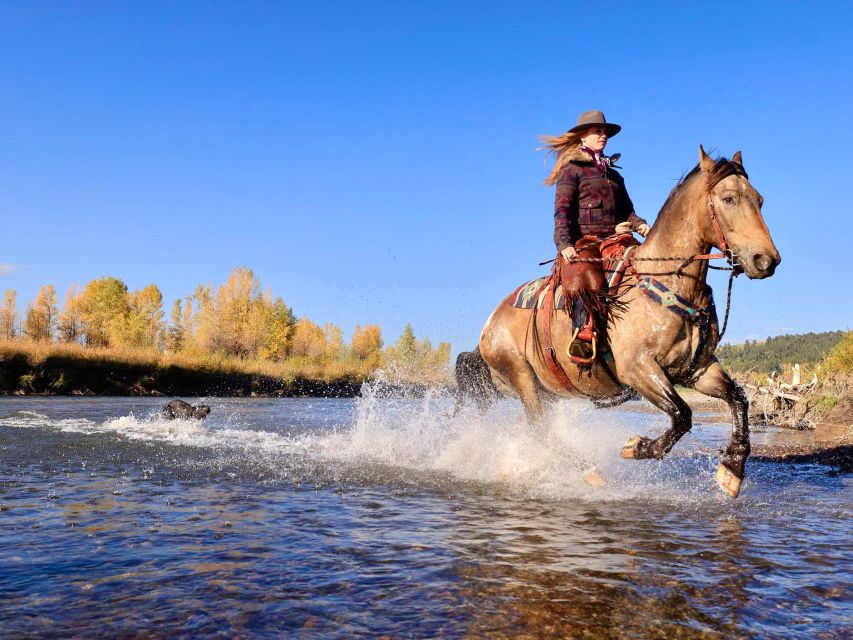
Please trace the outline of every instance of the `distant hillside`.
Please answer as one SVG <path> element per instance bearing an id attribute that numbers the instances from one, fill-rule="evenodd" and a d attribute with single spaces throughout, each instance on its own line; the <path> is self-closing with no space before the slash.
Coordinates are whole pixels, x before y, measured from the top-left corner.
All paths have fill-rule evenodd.
<path id="1" fill-rule="evenodd" d="M 743 344 L 725 345 L 718 347 L 716 354 L 725 368 L 732 372 L 745 372 L 751 370 L 766 372 L 782 369 L 783 365 L 798 363 L 805 366 L 819 363 L 841 341 L 846 332 L 842 331 L 811 333 L 770 337 L 761 341 L 747 341 Z"/>

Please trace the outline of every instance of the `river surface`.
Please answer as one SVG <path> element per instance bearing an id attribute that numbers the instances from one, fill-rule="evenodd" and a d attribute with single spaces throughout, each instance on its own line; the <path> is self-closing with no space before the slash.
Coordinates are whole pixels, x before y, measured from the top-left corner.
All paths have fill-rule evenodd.
<path id="1" fill-rule="evenodd" d="M 577 401 L 558 404 L 542 434 L 531 433 L 516 402 L 502 401 L 481 417 L 471 410 L 449 419 L 451 400 L 438 394 L 416 399 L 390 399 L 369 385 L 361 399 L 207 399 L 213 410 L 207 421 L 165 421 L 156 415 L 163 398 L 0 397 L 0 637 L 423 638 L 850 638 L 853 625 L 851 476 L 834 474 L 829 467 L 751 461 L 740 499 L 730 500 L 719 492 L 713 478 L 718 452 L 728 440 L 728 426 L 698 413 L 695 427 L 664 461 L 622 461 L 617 453 L 631 434 L 660 434 L 667 419 L 635 402 L 602 411 Z M 603 489 L 585 485 L 580 469 L 594 463 L 609 481 Z"/>

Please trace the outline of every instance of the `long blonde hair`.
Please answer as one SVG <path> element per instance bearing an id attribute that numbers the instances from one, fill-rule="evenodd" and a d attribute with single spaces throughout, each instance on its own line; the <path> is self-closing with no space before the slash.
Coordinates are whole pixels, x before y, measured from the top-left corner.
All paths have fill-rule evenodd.
<path id="1" fill-rule="evenodd" d="M 539 149 L 546 149 L 548 152 L 556 157 L 555 165 L 551 173 L 544 181 L 546 185 L 550 186 L 556 183 L 560 173 L 567 161 L 569 154 L 581 146 L 581 136 L 577 133 L 568 131 L 558 136 L 543 135 L 539 137 L 544 146 Z"/>

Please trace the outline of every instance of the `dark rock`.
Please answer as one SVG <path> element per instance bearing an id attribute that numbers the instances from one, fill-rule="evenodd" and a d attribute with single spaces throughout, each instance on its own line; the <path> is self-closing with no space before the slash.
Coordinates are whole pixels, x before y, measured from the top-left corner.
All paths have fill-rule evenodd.
<path id="1" fill-rule="evenodd" d="M 160 413 L 167 419 L 194 419 L 203 420 L 210 412 L 210 407 L 206 405 L 200 405 L 194 406 L 180 399 L 174 399 L 165 405 Z"/>

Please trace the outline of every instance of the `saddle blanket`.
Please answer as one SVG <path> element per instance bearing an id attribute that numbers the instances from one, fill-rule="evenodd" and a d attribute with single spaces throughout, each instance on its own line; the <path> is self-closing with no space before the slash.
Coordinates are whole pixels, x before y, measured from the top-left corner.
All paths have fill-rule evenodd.
<path id="1" fill-rule="evenodd" d="M 534 303 L 537 309 L 543 309 L 547 290 L 542 290 L 537 297 L 536 293 L 543 287 L 548 277 L 542 277 L 530 281 L 520 286 L 513 295 L 513 301 L 512 306 L 516 308 L 527 309 L 534 309 Z M 564 309 L 564 296 L 562 287 L 558 287 L 554 296 L 554 309 Z"/>

